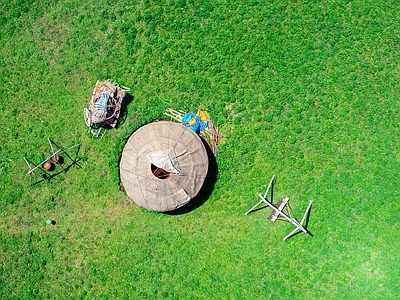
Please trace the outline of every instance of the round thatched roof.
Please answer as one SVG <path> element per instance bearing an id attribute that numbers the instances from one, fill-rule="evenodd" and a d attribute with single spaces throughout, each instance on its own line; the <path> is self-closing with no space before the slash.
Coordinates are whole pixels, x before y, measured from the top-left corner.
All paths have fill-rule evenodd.
<path id="1" fill-rule="evenodd" d="M 161 121 L 148 124 L 140 128 L 131 135 L 124 148 L 120 162 L 120 176 L 122 184 L 129 197 L 138 205 L 154 211 L 164 212 L 174 210 L 183 206 L 196 196 L 202 187 L 208 171 L 208 158 L 206 150 L 200 137 L 192 130 L 180 124 L 168 121 Z"/>

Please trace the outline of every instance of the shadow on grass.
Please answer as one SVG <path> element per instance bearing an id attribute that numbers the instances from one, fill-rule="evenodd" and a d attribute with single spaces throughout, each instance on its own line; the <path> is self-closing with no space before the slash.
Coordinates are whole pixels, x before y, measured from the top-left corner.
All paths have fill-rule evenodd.
<path id="1" fill-rule="evenodd" d="M 120 117 L 119 115 L 118 122 L 116 128 L 118 128 L 125 123 L 126 120 L 128 115 L 128 105 L 133 101 L 134 97 L 134 96 L 127 93 L 124 98 L 121 106 Z"/>
<path id="2" fill-rule="evenodd" d="M 134 98 L 135 97 L 127 93 L 123 99 L 120 110 L 118 118 L 106 116 L 110 118 L 98 125 L 100 127 L 106 130 L 115 129 L 119 128 L 120 126 L 124 124 L 127 118 L 128 114 L 128 106 L 133 100 Z M 117 119 L 117 122 L 114 128 L 112 125 L 112 123 L 113 125 Z"/>
<path id="3" fill-rule="evenodd" d="M 214 189 L 215 184 L 217 180 L 218 172 L 218 167 L 215 156 L 207 142 L 202 138 L 201 139 L 206 149 L 209 162 L 208 170 L 207 175 L 204 182 L 202 187 L 198 194 L 187 204 L 177 209 L 172 211 L 164 212 L 165 214 L 172 215 L 180 215 L 188 213 L 194 210 L 204 204 L 208 199 L 212 193 Z"/>

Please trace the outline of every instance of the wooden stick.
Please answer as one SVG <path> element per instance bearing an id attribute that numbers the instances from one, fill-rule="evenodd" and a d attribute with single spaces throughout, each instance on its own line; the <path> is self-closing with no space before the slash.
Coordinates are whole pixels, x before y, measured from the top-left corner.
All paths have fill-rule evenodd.
<path id="1" fill-rule="evenodd" d="M 25 157 L 23 157 L 30 170 L 32 170 L 32 169 L 30 165 Z M 28 172 L 28 174 L 29 174 L 29 173 Z"/>
<path id="2" fill-rule="evenodd" d="M 310 200 L 309 204 L 306 210 L 300 223 L 302 226 L 304 221 L 305 220 L 307 215 L 308 215 L 310 209 L 313 201 L 311 200 Z"/>
<path id="3" fill-rule="evenodd" d="M 300 230 L 296 227 L 293 231 L 288 234 L 283 240 L 284 241 L 295 234 L 298 230 L 299 231 Z"/>
<path id="4" fill-rule="evenodd" d="M 265 194 L 261 201 L 260 201 L 255 205 L 248 211 L 244 214 L 247 215 L 249 213 L 256 207 L 261 203 L 264 202 L 268 202 L 267 204 L 269 205 L 269 203 L 266 199 L 265 199 L 270 188 L 275 177 L 275 175 L 273 175 L 266 190 Z"/>
<path id="5" fill-rule="evenodd" d="M 309 204 L 306 210 L 300 223 L 302 226 L 308 214 L 312 204 L 312 200 L 310 200 Z M 293 231 L 288 234 L 283 240 L 284 241 L 295 234 L 297 230 L 298 232 L 299 230 L 300 229 L 296 227 Z M 311 235 L 309 231 L 306 228 L 307 232 L 307 233 Z"/>
<path id="6" fill-rule="evenodd" d="M 282 211 L 288 202 L 289 200 L 289 198 L 285 198 L 282 202 L 278 208 L 279 211 Z M 272 217 L 271 220 L 273 222 L 275 222 L 279 215 L 277 212 L 275 212 Z"/>
<path id="7" fill-rule="evenodd" d="M 260 201 L 255 205 L 248 211 L 244 214 L 247 215 L 249 213 L 256 207 L 261 203 L 265 201 L 263 200 Z"/>
<path id="8" fill-rule="evenodd" d="M 275 175 L 273 175 L 268 186 L 266 191 L 264 195 L 264 198 L 266 198 L 269 190 L 272 185 L 273 181 L 274 181 Z"/>
<path id="9" fill-rule="evenodd" d="M 51 149 L 51 152 L 53 156 L 54 154 L 54 149 L 52 144 L 49 138 L 48 137 L 48 141 L 50 145 Z"/>

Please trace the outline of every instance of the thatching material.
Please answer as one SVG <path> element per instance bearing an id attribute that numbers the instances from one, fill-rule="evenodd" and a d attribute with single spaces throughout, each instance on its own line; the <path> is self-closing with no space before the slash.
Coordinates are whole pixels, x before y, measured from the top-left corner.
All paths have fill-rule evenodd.
<path id="1" fill-rule="evenodd" d="M 199 135 L 208 143 L 210 147 L 214 154 L 215 155 L 217 155 L 219 150 L 219 145 L 222 141 L 222 137 L 214 123 L 208 113 L 204 111 L 201 112 L 206 116 L 207 128 L 201 131 Z M 182 120 L 185 113 L 182 111 L 177 111 L 173 109 L 169 108 L 167 108 L 165 114 L 170 117 L 170 118 L 179 122 L 182 123 Z"/>
<path id="2" fill-rule="evenodd" d="M 168 121 L 160 121 L 148 124 L 140 128 L 131 135 L 124 147 L 120 162 L 120 176 L 122 185 L 130 198 L 138 205 L 151 210 L 162 212 L 174 210 L 183 206 L 196 196 L 202 187 L 208 171 L 208 156 L 202 141 L 195 132 L 180 124 Z"/>

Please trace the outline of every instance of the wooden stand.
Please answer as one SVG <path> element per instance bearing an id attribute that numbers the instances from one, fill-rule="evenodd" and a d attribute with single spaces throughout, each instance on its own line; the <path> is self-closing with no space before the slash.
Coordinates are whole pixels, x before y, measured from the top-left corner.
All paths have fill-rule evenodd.
<path id="1" fill-rule="evenodd" d="M 296 228 L 291 232 L 283 239 L 284 241 L 289 238 L 301 232 L 307 233 L 311 236 L 313 236 L 310 231 L 307 230 L 307 223 L 305 226 L 304 223 L 306 220 L 308 221 L 309 214 L 311 209 L 312 201 L 311 199 L 301 221 L 299 223 L 291 214 L 289 210 L 287 214 L 284 211 L 285 207 L 287 207 L 289 200 L 288 196 L 280 202 L 279 206 L 275 206 L 272 202 L 272 195 L 271 197 L 271 201 L 268 201 L 267 198 L 268 193 L 273 184 L 275 178 L 274 174 L 271 180 L 264 195 L 258 194 L 258 195 L 261 200 L 248 211 L 244 214 L 246 215 L 255 209 L 259 204 L 263 203 L 270 207 L 273 211 L 269 219 L 274 222 L 280 217 L 293 224 Z M 272 194 L 272 188 L 271 191 Z"/>
<path id="2" fill-rule="evenodd" d="M 31 186 L 42 181 L 48 181 L 59 173 L 64 172 L 64 173 L 72 166 L 76 164 L 80 167 L 77 161 L 77 155 L 79 151 L 80 143 L 66 149 L 61 148 L 54 142 L 48 138 L 49 146 L 50 144 L 51 155 L 47 157 L 41 163 L 37 164 L 34 163 L 25 157 L 23 157 L 29 169 L 28 174 L 30 177 L 30 184 Z M 50 161 L 55 166 L 61 167 L 61 171 L 51 174 L 50 171 L 52 170 L 47 170 L 42 166 Z M 61 154 L 65 155 L 71 162 L 65 167 L 65 162 L 60 160 L 60 156 Z M 77 148 L 75 158 L 72 158 L 67 151 L 72 150 L 70 149 Z M 34 177 L 41 178 L 36 181 L 35 182 Z"/>

